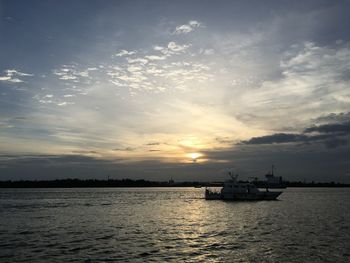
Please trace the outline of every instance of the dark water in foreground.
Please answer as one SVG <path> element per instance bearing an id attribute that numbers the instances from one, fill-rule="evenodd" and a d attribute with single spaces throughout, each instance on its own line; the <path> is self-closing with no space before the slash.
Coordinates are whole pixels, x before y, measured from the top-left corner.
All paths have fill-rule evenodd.
<path id="1" fill-rule="evenodd" d="M 289 188 L 279 197 L 280 201 L 240 202 L 206 201 L 202 198 L 204 189 L 184 188 L 160 188 L 126 189 L 107 188 L 101 189 L 83 189 L 0 189 L 0 262 L 191 262 L 350 262 L 350 188 Z"/>

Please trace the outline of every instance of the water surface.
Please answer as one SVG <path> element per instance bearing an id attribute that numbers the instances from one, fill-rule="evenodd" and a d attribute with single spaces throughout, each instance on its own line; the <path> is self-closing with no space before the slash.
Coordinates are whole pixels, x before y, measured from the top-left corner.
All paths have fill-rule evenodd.
<path id="1" fill-rule="evenodd" d="M 0 189 L 0 262 L 234 262 L 350 262 L 350 188 L 286 188 L 277 201 L 241 202 L 207 201 L 202 198 L 204 189 L 186 188 L 79 188 L 75 189 Z"/>

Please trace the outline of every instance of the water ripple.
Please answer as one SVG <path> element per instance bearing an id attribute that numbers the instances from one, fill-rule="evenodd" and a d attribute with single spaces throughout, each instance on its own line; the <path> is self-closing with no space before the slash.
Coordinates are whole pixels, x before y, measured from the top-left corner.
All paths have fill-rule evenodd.
<path id="1" fill-rule="evenodd" d="M 350 214 L 350 189 L 287 189 L 281 196 L 279 202 L 243 202 L 237 203 L 216 201 L 210 202 L 204 201 L 202 190 L 189 188 L 124 189 L 20 189 L 0 189 L 0 262 L 170 262 L 349 262 L 350 226 L 349 218 Z"/>

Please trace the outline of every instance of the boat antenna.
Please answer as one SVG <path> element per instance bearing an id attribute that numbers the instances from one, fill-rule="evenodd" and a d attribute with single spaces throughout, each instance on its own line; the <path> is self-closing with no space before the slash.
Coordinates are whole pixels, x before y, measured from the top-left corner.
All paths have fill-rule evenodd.
<path id="1" fill-rule="evenodd" d="M 228 173 L 229 177 L 230 176 L 233 181 L 237 181 L 236 180 L 238 176 L 239 175 L 233 175 L 233 174 L 230 170 Z"/>
<path id="2" fill-rule="evenodd" d="M 232 179 L 232 174 L 230 170 L 228 173 L 228 174 Z"/>

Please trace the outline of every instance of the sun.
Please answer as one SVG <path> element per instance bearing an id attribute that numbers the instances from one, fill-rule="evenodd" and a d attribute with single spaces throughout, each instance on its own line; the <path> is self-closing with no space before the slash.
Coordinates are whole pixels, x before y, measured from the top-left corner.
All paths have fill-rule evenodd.
<path id="1" fill-rule="evenodd" d="M 196 162 L 198 158 L 202 156 L 202 154 L 198 153 L 189 153 L 189 155 L 192 159 L 193 162 Z"/>

